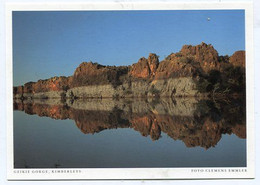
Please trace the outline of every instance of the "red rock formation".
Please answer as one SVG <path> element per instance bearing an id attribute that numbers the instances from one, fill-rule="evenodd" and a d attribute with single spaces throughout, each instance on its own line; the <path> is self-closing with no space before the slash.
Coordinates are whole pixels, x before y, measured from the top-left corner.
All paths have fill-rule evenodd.
<path id="1" fill-rule="evenodd" d="M 112 84 L 115 89 L 118 85 L 131 82 L 131 80 L 146 79 L 148 87 L 150 82 L 155 79 L 163 79 L 183 77 L 191 77 L 197 80 L 199 76 L 206 76 L 212 70 L 218 70 L 223 73 L 226 65 L 233 66 L 231 65 L 245 67 L 245 51 L 237 51 L 230 58 L 227 56 L 218 56 L 218 53 L 213 46 L 202 42 L 201 44 L 194 46 L 188 45 L 184 45 L 180 51 L 181 52 L 171 54 L 164 60 L 159 63 L 158 57 L 156 54 L 150 53 L 147 59 L 143 57 L 136 63 L 129 67 L 127 66 L 105 66 L 90 62 L 83 62 L 76 69 L 73 76 L 67 77 L 54 77 L 49 79 L 26 83 L 24 86 L 14 87 L 13 91 L 15 95 L 25 93 L 34 93 L 52 91 L 60 91 L 75 87 L 94 85 Z"/>
<path id="2" fill-rule="evenodd" d="M 148 59 L 148 63 L 150 70 L 150 75 L 153 76 L 154 76 L 158 67 L 159 63 L 159 59 L 157 55 L 152 53 L 150 53 Z"/>
<path id="3" fill-rule="evenodd" d="M 230 63 L 235 66 L 244 67 L 245 67 L 245 51 L 236 51 L 230 58 Z"/>
<path id="4" fill-rule="evenodd" d="M 196 75 L 199 71 L 199 69 L 195 66 L 191 64 L 186 62 L 182 62 L 180 58 L 175 56 L 175 54 L 171 55 L 172 58 L 169 60 L 165 60 L 160 63 L 155 76 L 155 79 L 164 79 L 182 77 L 191 77 L 196 76 Z"/>
<path id="5" fill-rule="evenodd" d="M 213 69 L 220 69 L 220 64 L 218 60 L 218 54 L 216 50 L 214 49 L 212 45 L 208 45 L 202 42 L 201 44 L 196 46 L 186 45 L 183 46 L 180 52 L 171 54 L 164 60 L 160 63 L 155 76 L 156 79 L 166 79 L 170 77 L 195 77 L 204 72 L 208 72 Z"/>
<path id="6" fill-rule="evenodd" d="M 70 88 L 70 81 L 71 77 L 52 77 L 52 78 L 45 80 L 40 80 L 33 84 L 32 89 L 33 87 L 33 93 L 43 92 L 52 91 L 59 91 L 66 90 Z"/>
<path id="7" fill-rule="evenodd" d="M 193 57 L 194 59 L 194 61 L 199 62 L 203 70 L 207 72 L 213 69 L 215 69 L 219 68 L 218 55 L 218 53 L 211 44 L 208 45 L 203 42 L 201 44 L 196 46 L 186 45 L 183 46 L 180 52 L 183 56 L 189 57 Z"/>
<path id="8" fill-rule="evenodd" d="M 25 84 L 22 86 L 14 87 L 13 91 L 14 95 L 16 94 L 31 93 L 35 93 L 53 91 L 60 91 L 69 89 L 70 87 L 72 77 L 66 77 L 60 76 L 62 77 L 53 77 L 49 79 L 44 80 L 40 80 L 36 82 L 29 82 Z"/>
<path id="9" fill-rule="evenodd" d="M 24 83 L 23 93 L 32 93 L 33 91 L 33 84 L 36 82 L 29 82 L 25 84 Z"/>
<path id="10" fill-rule="evenodd" d="M 138 63 L 132 65 L 131 71 L 130 72 L 130 76 L 137 78 L 150 78 L 154 76 L 158 67 L 159 63 L 158 56 L 156 54 L 150 53 L 148 59 L 147 59 L 143 57 L 139 59 Z"/>
<path id="11" fill-rule="evenodd" d="M 84 62 L 79 65 L 79 66 L 75 71 L 73 77 L 71 86 L 74 87 L 84 86 L 89 85 L 96 85 L 111 84 L 116 86 L 119 81 L 119 77 L 124 74 L 128 73 L 128 67 L 123 67 L 125 66 L 120 67 L 110 66 L 103 66 L 96 63 L 88 62 Z"/>

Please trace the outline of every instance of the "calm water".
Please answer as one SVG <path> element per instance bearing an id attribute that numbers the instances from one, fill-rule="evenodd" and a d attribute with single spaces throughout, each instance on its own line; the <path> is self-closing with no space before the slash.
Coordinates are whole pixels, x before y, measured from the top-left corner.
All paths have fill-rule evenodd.
<path id="1" fill-rule="evenodd" d="M 180 99 L 173 100 L 165 99 L 163 100 L 123 100 L 119 101 L 107 100 L 82 100 L 62 102 L 55 100 L 41 100 L 18 102 L 14 102 L 14 168 L 61 168 L 126 167 L 246 167 L 246 139 L 245 104 L 239 100 L 233 100 L 214 102 L 208 100 Z"/>

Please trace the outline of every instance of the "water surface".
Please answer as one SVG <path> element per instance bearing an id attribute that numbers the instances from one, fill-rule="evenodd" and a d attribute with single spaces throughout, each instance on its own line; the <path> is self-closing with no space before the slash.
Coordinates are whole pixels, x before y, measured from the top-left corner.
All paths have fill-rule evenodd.
<path id="1" fill-rule="evenodd" d="M 228 100 L 223 101 L 197 100 L 193 98 L 186 99 L 137 100 L 81 100 L 61 102 L 60 100 L 29 100 L 14 102 L 14 168 L 111 168 L 118 167 L 122 168 L 141 167 L 246 167 L 246 139 L 245 106 L 241 100 Z"/>

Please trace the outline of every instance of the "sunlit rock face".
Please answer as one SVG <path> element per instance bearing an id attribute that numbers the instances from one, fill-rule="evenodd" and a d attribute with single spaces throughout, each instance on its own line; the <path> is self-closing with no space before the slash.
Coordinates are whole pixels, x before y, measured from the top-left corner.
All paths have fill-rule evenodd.
<path id="1" fill-rule="evenodd" d="M 138 62 L 137 63 L 132 65 L 131 67 L 130 76 L 137 78 L 143 78 L 148 79 L 154 77 L 156 73 L 157 67 L 158 69 L 159 61 L 158 56 L 156 54 L 150 53 L 148 59 L 144 58 L 145 57 L 140 58 Z"/>
<path id="2" fill-rule="evenodd" d="M 184 142 L 187 147 L 195 147 L 199 146 L 207 149 L 216 146 L 221 139 L 223 134 L 234 134 L 241 138 L 246 139 L 246 123 L 244 102 L 239 99 L 235 99 L 229 100 L 227 104 L 223 102 L 213 102 L 209 100 L 197 100 L 193 98 L 186 99 L 182 98 L 177 100 L 168 99 L 132 100 L 128 101 L 120 100 L 116 101 L 108 100 L 75 100 L 71 102 L 52 101 L 48 99 L 44 100 L 26 100 L 22 101 L 18 100 L 14 102 L 14 110 L 24 111 L 28 114 L 34 114 L 41 116 L 49 117 L 53 119 L 70 119 L 74 120 L 77 127 L 85 134 L 94 134 L 106 129 L 131 128 L 140 133 L 140 136 L 149 137 L 154 141 L 158 140 L 162 137 L 162 133 L 166 134 L 174 140 L 180 140 Z"/>
<path id="3" fill-rule="evenodd" d="M 24 87 L 23 92 L 26 93 L 37 93 L 41 92 L 56 91 L 60 91 L 65 90 L 69 88 L 69 84 L 70 84 L 71 77 L 55 77 L 45 80 L 40 80 L 36 82 L 30 82 L 25 84 Z"/>
<path id="4" fill-rule="evenodd" d="M 245 51 L 236 51 L 230 58 L 230 63 L 235 66 L 243 67 L 244 69 L 245 65 Z"/>
<path id="5" fill-rule="evenodd" d="M 190 57 L 190 56 L 194 57 L 194 61 L 199 62 L 201 66 L 201 67 L 204 71 L 208 71 L 214 69 L 219 68 L 218 53 L 211 44 L 207 45 L 207 44 L 202 42 L 200 45 L 195 46 L 187 45 L 183 46 L 180 52 L 183 56 Z"/>

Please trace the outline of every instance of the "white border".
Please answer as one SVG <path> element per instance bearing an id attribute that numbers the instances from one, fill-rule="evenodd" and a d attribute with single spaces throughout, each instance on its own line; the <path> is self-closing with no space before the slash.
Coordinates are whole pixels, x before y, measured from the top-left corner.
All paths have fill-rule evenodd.
<path id="1" fill-rule="evenodd" d="M 254 77 L 253 54 L 253 8 L 252 3 L 248 2 L 243 3 L 239 2 L 229 3 L 174 3 L 165 2 L 155 3 L 124 3 L 120 2 L 118 3 L 34 3 L 8 3 L 6 6 L 6 58 L 7 62 L 6 69 L 6 77 L 7 81 L 6 85 L 7 105 L 7 149 L 7 178 L 10 180 L 29 180 L 77 179 L 195 179 L 240 178 L 255 178 L 254 167 L 255 160 L 254 151 Z M 57 169 L 45 169 L 50 173 L 32 173 L 36 170 L 44 170 L 42 169 L 29 169 L 29 173 L 14 173 L 13 164 L 13 118 L 12 87 L 13 83 L 12 74 L 12 11 L 18 10 L 29 11 L 43 11 L 47 10 L 51 11 L 68 10 L 72 11 L 81 10 L 196 10 L 198 9 L 213 10 L 234 9 L 245 9 L 246 27 L 246 70 L 247 100 L 247 168 L 133 168 L 117 168 L 105 169 L 101 168 L 91 169 L 73 169 L 76 170 L 80 170 L 82 173 L 52 173 L 52 171 Z M 210 173 L 205 170 L 220 169 L 226 170 L 233 169 L 240 169 L 247 170 L 247 172 L 238 172 L 234 173 L 228 172 L 224 172 Z M 204 172 L 196 173 L 191 172 L 192 169 L 197 169 L 204 170 Z"/>

